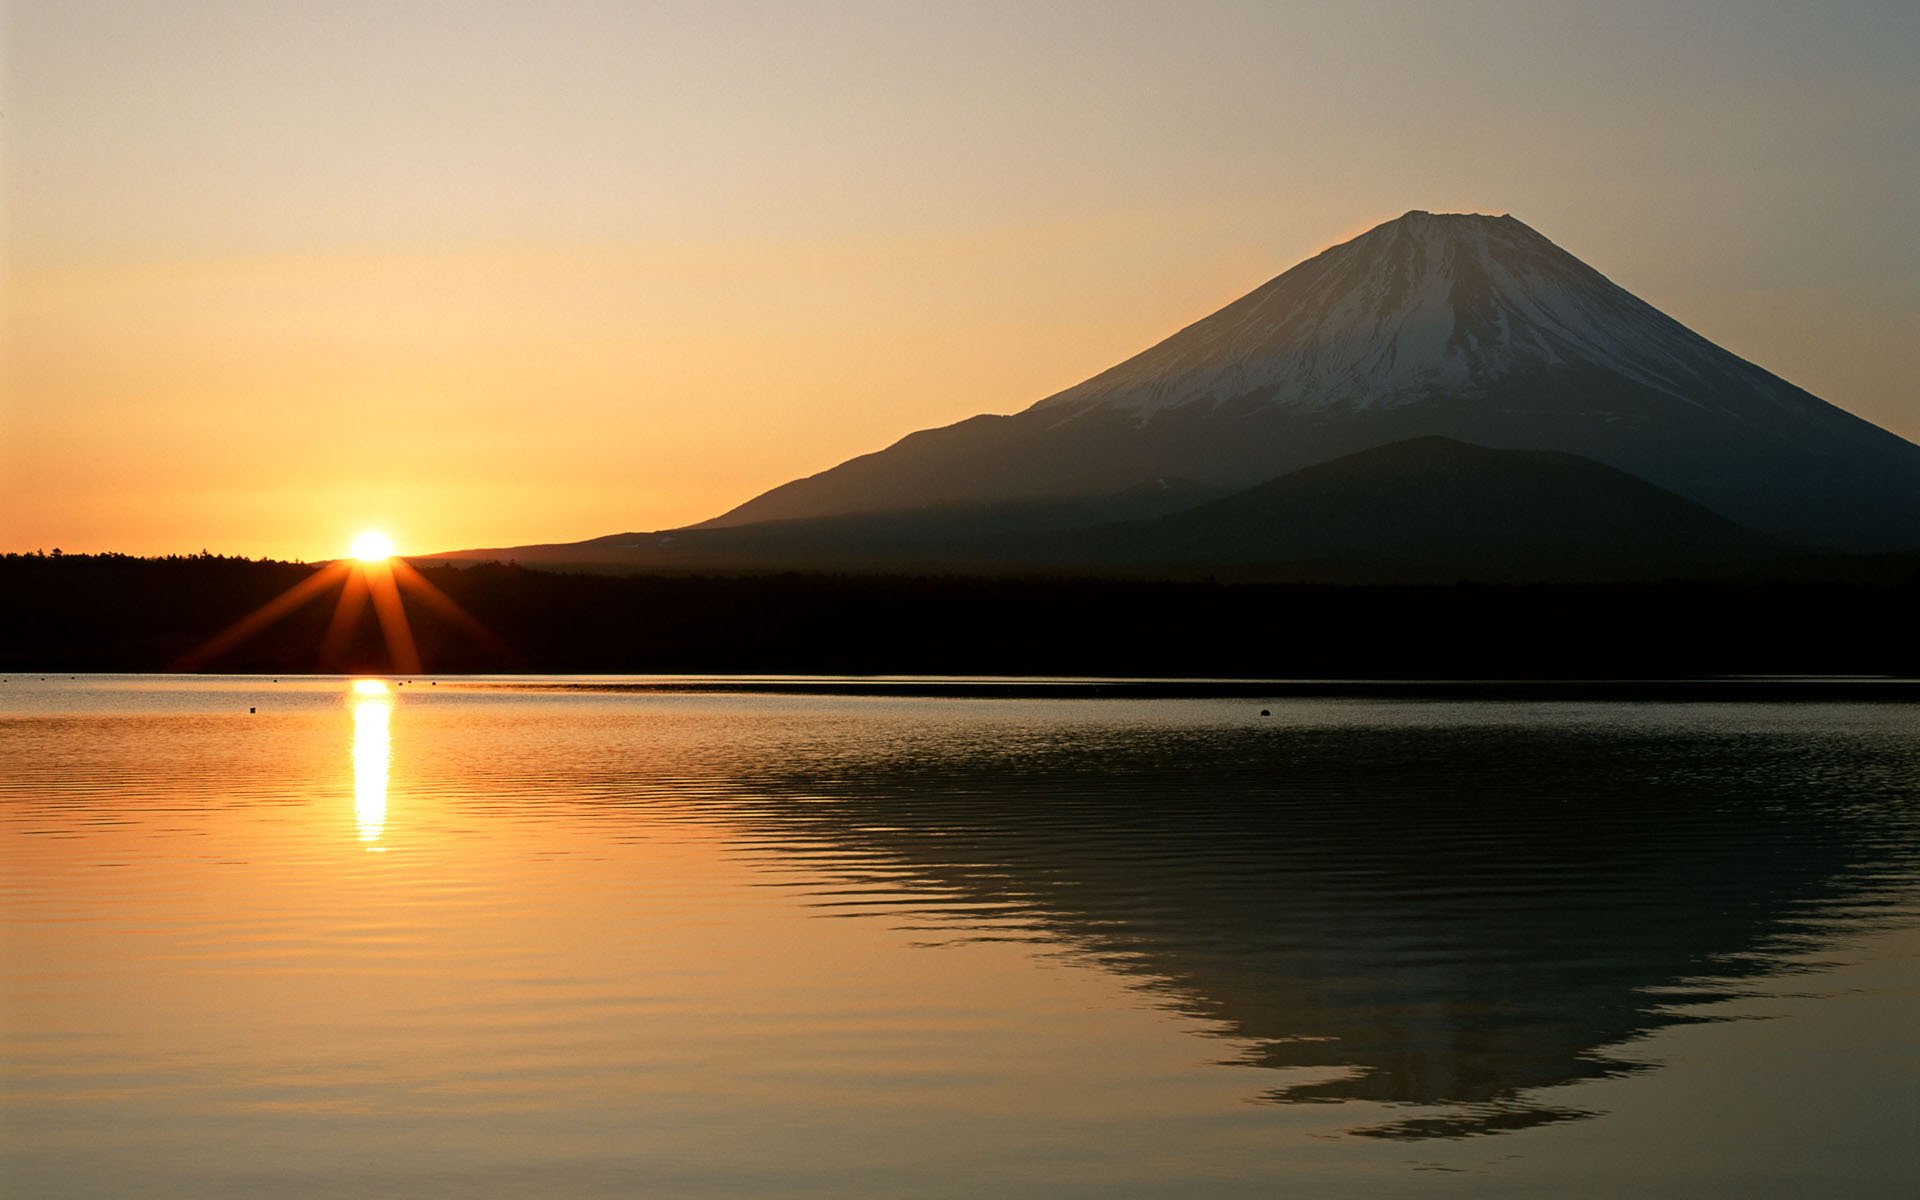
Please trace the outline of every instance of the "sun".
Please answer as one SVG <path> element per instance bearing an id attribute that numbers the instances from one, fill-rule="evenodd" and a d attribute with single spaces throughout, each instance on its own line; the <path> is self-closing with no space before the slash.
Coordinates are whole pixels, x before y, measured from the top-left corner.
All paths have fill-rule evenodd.
<path id="1" fill-rule="evenodd" d="M 350 552 L 353 557 L 363 562 L 383 562 L 393 557 L 396 547 L 391 538 L 383 532 L 372 530 L 361 533 L 354 538 L 350 547 Z"/>
<path id="2" fill-rule="evenodd" d="M 371 605 L 386 646 L 391 670 L 404 676 L 420 670 L 419 652 L 411 631 L 403 591 L 502 657 L 511 657 L 511 651 L 501 641 L 399 555 L 391 537 L 379 530 L 365 530 L 352 539 L 348 555 L 326 563 L 175 661 L 181 669 L 196 669 L 309 604 L 319 595 L 337 589 L 333 615 L 318 650 L 317 661 L 337 667 L 347 655 L 367 606 Z M 375 678 L 354 685 L 355 695 L 376 699 L 386 685 Z"/>

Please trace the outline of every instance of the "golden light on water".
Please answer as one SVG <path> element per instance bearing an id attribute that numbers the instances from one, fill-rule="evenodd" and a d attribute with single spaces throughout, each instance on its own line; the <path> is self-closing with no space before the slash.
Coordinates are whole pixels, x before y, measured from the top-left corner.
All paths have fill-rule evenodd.
<path id="1" fill-rule="evenodd" d="M 350 552 L 352 556 L 362 562 L 383 562 L 395 555 L 396 547 L 391 537 L 381 531 L 369 530 L 358 534 L 351 543 Z"/>
<path id="2" fill-rule="evenodd" d="M 386 684 L 381 680 L 364 679 L 353 682 L 351 704 L 354 720 L 353 759 L 356 818 L 361 842 L 372 844 L 381 838 L 386 823 L 390 756 L 390 720 L 392 705 Z"/>

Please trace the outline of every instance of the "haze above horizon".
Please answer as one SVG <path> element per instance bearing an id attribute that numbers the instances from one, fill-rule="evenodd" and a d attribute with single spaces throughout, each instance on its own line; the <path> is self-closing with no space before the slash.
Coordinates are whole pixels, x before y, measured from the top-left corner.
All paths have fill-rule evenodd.
<path id="1" fill-rule="evenodd" d="M 362 528 L 386 529 L 406 552 L 568 539 L 693 522 L 920 428 L 1027 405 L 1121 360 L 1325 247 L 1407 210 L 1511 212 L 1617 282 L 1737 354 L 1909 439 L 1920 440 L 1920 244 L 1908 235 L 1920 159 L 1920 93 L 1908 61 L 1920 13 L 1905 5 L 1371 6 L 1237 5 L 882 6 L 629 6 L 137 4 L 17 0 L 4 10 L 4 405 L 0 407 L 0 549 L 190 551 L 330 559 Z"/>

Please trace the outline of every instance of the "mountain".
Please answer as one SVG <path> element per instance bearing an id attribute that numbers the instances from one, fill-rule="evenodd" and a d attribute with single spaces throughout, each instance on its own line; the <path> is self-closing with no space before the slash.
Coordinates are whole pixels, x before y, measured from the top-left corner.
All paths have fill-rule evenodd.
<path id="1" fill-rule="evenodd" d="M 1485 449 L 1439 436 L 1391 444 L 1309 467 L 1212 503 L 1161 518 L 1099 527 L 1062 544 L 1074 560 L 1201 567 L 1290 566 L 1296 574 L 1317 565 L 1337 577 L 1418 578 L 1596 579 L 1682 573 L 1736 566 L 1788 550 L 1783 543 L 1735 524 L 1692 502 L 1595 461 L 1557 452 Z"/>
<path id="2" fill-rule="evenodd" d="M 910 435 L 890 447 L 771 490 L 695 529 L 883 512 L 954 511 L 969 506 L 1103 509 L 1103 502 L 1173 478 L 1216 493 L 1238 490 L 1360 450 L 1434 434 L 1498 449 L 1555 451 L 1589 458 L 1639 477 L 1739 523 L 1797 543 L 1860 551 L 1920 548 L 1920 447 L 1870 424 L 1720 348 L 1638 299 L 1513 217 L 1412 212 L 1323 252 L 1215 313 L 1097 376 L 1013 415 L 986 415 Z"/>
<path id="3" fill-rule="evenodd" d="M 624 535 L 567 545 L 466 552 L 459 559 L 511 558 L 529 564 L 692 570 L 792 570 L 1216 575 L 1345 580 L 1596 580 L 1713 574 L 1779 557 L 1791 548 L 1614 468 L 1564 453 L 1489 449 L 1429 436 L 1347 455 L 1216 500 L 1183 486 L 1102 500 L 1092 506 L 946 506 Z M 1095 511 L 1113 512 L 1125 499 L 1137 519 L 1096 522 Z"/>
<path id="4" fill-rule="evenodd" d="M 1659 1029 L 1700 1020 L 1706 1000 L 1742 995 L 1872 913 L 1907 874 L 1873 866 L 1920 848 L 1905 807 L 1847 802 L 1888 792 L 1887 750 L 1820 755 L 1821 736 L 1703 736 L 1689 742 L 1690 770 L 1665 771 L 1679 717 L 1620 723 L 1602 735 L 1574 720 L 1492 732 L 1450 723 L 1355 717 L 1266 729 L 1090 722 L 1068 737 L 1024 739 L 1012 746 L 953 736 L 949 726 L 878 721 L 835 756 L 784 747 L 732 778 L 726 819 L 856 887 L 884 877 L 914 884 L 889 915 L 935 945 L 1006 936 L 1008 917 L 1084 962 L 1136 979 L 1143 996 L 1234 1036 L 1234 1061 L 1284 1070 L 1262 1101 L 1323 1104 L 1365 1100 L 1357 1135 L 1403 1139 L 1487 1134 L 1594 1115 L 1566 1085 L 1658 1068 L 1643 1040 Z M 1290 623 L 1260 640 L 1317 643 L 1316 631 Z"/>
<path id="5" fill-rule="evenodd" d="M 1118 520 L 1149 518 L 1188 509 L 1226 493 L 1183 480 L 1161 480 L 1123 491 L 1086 496 L 987 503 L 930 505 L 908 510 L 859 511 L 818 517 L 724 525 L 707 524 L 666 531 L 620 533 L 582 541 L 456 551 L 422 557 L 453 561 L 516 561 L 524 564 L 617 569 L 804 569 L 977 564 L 1012 554 L 1025 560 L 1059 536 Z"/>

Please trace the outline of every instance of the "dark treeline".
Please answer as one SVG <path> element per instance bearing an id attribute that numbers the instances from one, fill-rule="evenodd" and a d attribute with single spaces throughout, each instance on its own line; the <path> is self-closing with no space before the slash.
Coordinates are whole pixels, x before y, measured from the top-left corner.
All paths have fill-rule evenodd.
<path id="1" fill-rule="evenodd" d="M 506 565 L 420 567 L 425 577 L 500 639 L 491 647 L 410 596 L 405 604 L 424 670 L 436 672 L 679 672 L 1190 675 L 1237 677 L 1623 677 L 1737 673 L 1920 674 L 1914 614 L 1920 613 L 1920 569 L 1908 558 L 1828 579 L 1573 585 L 1356 585 L 1021 578 L 943 578 L 801 574 L 749 576 L 614 576 L 537 571 Z M 221 630 L 321 569 L 315 565 L 201 556 L 149 560 L 116 555 L 0 556 L 0 670 L 161 671 L 172 669 Z M 381 671 L 390 664 L 371 611 L 331 662 L 319 658 L 336 598 L 332 588 L 200 669 L 238 672 Z"/>

